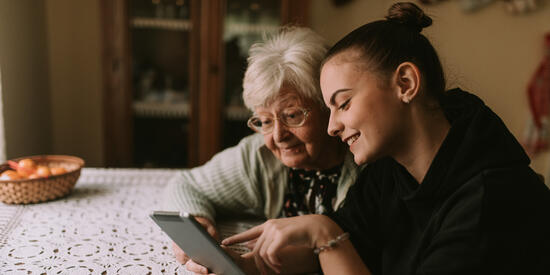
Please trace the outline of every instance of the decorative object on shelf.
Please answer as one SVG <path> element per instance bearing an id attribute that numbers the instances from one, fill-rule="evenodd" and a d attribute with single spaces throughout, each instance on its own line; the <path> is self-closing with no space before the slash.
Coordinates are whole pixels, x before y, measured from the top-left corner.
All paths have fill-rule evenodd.
<path id="1" fill-rule="evenodd" d="M 184 19 L 189 19 L 189 7 L 186 5 L 184 0 L 176 0 L 175 4 L 177 8 L 178 16 L 179 18 Z"/>
<path id="2" fill-rule="evenodd" d="M 463 12 L 473 12 L 481 9 L 487 6 L 493 2 L 495 2 L 492 0 L 460 0 L 460 6 Z"/>
<path id="3" fill-rule="evenodd" d="M 429 5 L 438 3 L 443 1 L 447 1 L 445 0 L 421 0 L 419 1 L 423 4 L 425 4 Z"/>
<path id="4" fill-rule="evenodd" d="M 534 11 L 538 8 L 538 1 L 536 0 L 503 0 L 504 6 L 506 10 L 507 11 L 512 14 L 523 14 Z"/>
<path id="5" fill-rule="evenodd" d="M 42 202 L 60 198 L 70 193 L 80 175 L 81 168 L 84 166 L 84 161 L 80 158 L 72 156 L 58 155 L 43 155 L 41 156 L 33 156 L 14 159 L 12 162 L 17 163 L 21 160 L 26 159 L 30 159 L 38 166 L 48 167 L 48 169 L 57 168 L 62 168 L 66 171 L 57 175 L 44 175 L 44 177 L 34 178 L 18 179 L 0 180 L 0 201 L 9 204 L 25 204 Z M 6 163 L 0 166 L 0 172 L 4 172 L 10 169 L 10 165 Z"/>
<path id="6" fill-rule="evenodd" d="M 340 7 L 338 6 L 342 6 L 351 2 L 353 1 L 351 0 L 332 0 L 332 1 L 334 5 L 335 6 Z"/>
<path id="7" fill-rule="evenodd" d="M 171 4 L 166 4 L 164 8 L 164 17 L 167 18 L 176 18 L 176 6 Z"/>
<path id="8" fill-rule="evenodd" d="M 164 17 L 164 7 L 160 0 L 152 0 L 153 5 L 155 5 L 155 15 L 157 18 L 161 18 Z"/>
<path id="9" fill-rule="evenodd" d="M 485 7 L 486 6 L 495 1 L 493 0 L 459 0 L 459 5 L 462 11 L 465 12 L 473 12 Z M 447 0 L 420 0 L 421 4 L 431 5 L 446 1 Z"/>
<path id="10" fill-rule="evenodd" d="M 153 84 L 156 77 L 156 73 L 154 69 L 149 69 L 142 73 L 142 75 L 139 80 L 138 91 L 138 98 L 144 98 L 142 99 L 148 98 L 153 89 Z"/>
<path id="11" fill-rule="evenodd" d="M 527 88 L 527 94 L 532 117 L 528 124 L 523 142 L 524 147 L 531 157 L 535 156 L 539 153 L 548 149 L 549 138 L 550 100 L 550 33 L 546 33 L 544 42 L 545 48 L 545 54 L 540 64 L 537 68 Z"/>
<path id="12" fill-rule="evenodd" d="M 512 14 L 523 14 L 531 12 L 537 9 L 540 4 L 540 0 L 500 0 L 504 7 L 506 11 Z M 477 11 L 482 9 L 490 5 L 492 3 L 497 1 L 493 0 L 458 0 L 460 8 L 464 12 L 468 13 Z M 419 0 L 420 3 L 427 5 L 431 5 L 446 1 L 447 0 Z"/>

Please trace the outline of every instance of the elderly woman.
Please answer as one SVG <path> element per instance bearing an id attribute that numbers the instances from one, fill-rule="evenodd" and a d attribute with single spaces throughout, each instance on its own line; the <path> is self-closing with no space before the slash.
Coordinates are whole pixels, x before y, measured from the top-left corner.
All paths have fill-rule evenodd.
<path id="1" fill-rule="evenodd" d="M 181 172 L 168 186 L 166 196 L 169 209 L 193 213 L 212 236 L 218 236 L 214 224 L 216 218 L 233 216 L 245 213 L 268 219 L 309 214 L 329 214 L 340 207 L 351 184 L 355 182 L 358 169 L 344 143 L 326 133 L 329 111 L 324 105 L 319 86 L 319 68 L 327 49 L 323 39 L 308 28 L 284 28 L 278 34 L 263 42 L 252 46 L 245 75 L 243 96 L 246 106 L 254 112 L 247 125 L 258 133 L 247 137 L 236 146 L 222 151 L 202 166 Z M 178 261 L 185 263 L 188 257 L 174 244 L 174 250 Z"/>

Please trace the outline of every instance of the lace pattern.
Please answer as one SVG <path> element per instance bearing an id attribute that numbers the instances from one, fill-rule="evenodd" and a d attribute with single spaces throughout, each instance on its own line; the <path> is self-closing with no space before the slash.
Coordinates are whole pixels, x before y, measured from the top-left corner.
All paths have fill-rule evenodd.
<path id="1" fill-rule="evenodd" d="M 180 264 L 175 261 L 169 239 L 148 216 L 151 211 L 160 209 L 162 198 L 162 189 L 177 170 L 105 169 L 85 168 L 71 195 L 63 199 L 32 205 L 10 205 L 0 204 L 0 274 L 191 274 Z"/>

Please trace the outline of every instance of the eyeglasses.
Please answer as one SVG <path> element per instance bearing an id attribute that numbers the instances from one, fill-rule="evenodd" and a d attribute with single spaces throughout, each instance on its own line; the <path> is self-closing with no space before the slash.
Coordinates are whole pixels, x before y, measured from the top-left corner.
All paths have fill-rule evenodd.
<path id="1" fill-rule="evenodd" d="M 300 127 L 305 123 L 306 119 L 309 114 L 308 110 L 296 107 L 291 107 L 285 109 L 274 118 L 272 114 L 266 115 L 256 115 L 250 118 L 247 123 L 248 127 L 249 127 L 255 131 L 264 134 L 268 134 L 272 132 L 276 120 L 278 120 L 286 126 L 292 128 Z"/>

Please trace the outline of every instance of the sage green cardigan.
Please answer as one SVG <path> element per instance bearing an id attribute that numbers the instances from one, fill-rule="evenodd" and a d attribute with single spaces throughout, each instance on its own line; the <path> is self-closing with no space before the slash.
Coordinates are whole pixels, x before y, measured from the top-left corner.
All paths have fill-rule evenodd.
<path id="1" fill-rule="evenodd" d="M 221 216 L 228 217 L 244 213 L 263 218 L 276 218 L 280 216 L 284 196 L 287 186 L 289 169 L 280 162 L 265 145 L 262 134 L 254 134 L 241 140 L 238 145 L 227 149 L 217 154 L 207 163 L 198 167 L 181 171 L 170 181 L 165 190 L 164 210 L 183 211 L 199 216 L 206 217 L 213 221 Z M 345 158 L 338 184 L 335 206 L 335 210 L 341 206 L 349 188 L 356 180 L 359 170 L 353 160 L 353 156 L 349 152 Z"/>

